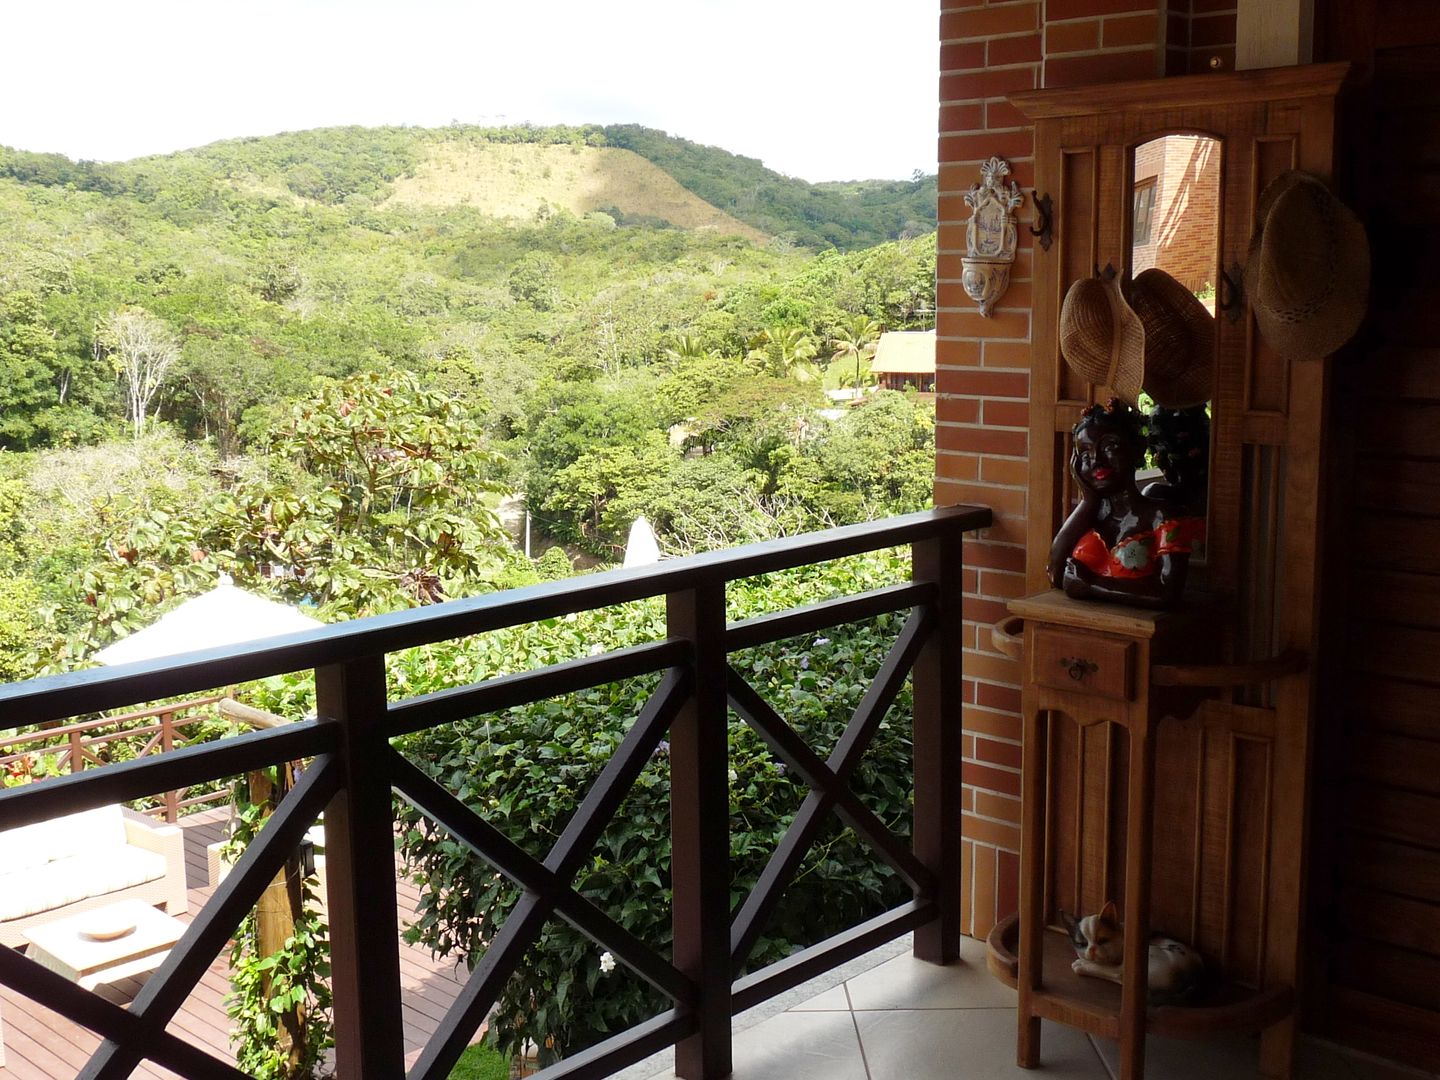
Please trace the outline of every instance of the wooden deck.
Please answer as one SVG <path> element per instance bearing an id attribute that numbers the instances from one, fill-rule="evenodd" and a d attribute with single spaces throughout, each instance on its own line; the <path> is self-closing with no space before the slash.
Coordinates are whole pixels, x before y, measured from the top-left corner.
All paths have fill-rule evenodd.
<path id="1" fill-rule="evenodd" d="M 0 1067 L 0 1080 L 72 1080 L 101 1042 L 98 1036 L 34 1003 L 9 987 L 0 986 L 0 1021 L 3 1025 L 4 1067 Z M 407 1063 L 411 1065 L 463 986 L 466 969 L 431 957 L 428 949 L 399 942 L 397 926 L 397 941 L 400 952 Z M 174 1034 L 232 1062 L 234 1058 L 228 1040 L 230 1025 L 223 1002 L 229 991 L 228 951 L 216 960 L 169 1027 Z M 213 892 L 207 885 L 206 845 L 218 839 L 227 812 L 216 809 L 183 819 L 191 913 L 198 911 Z M 143 983 L 137 978 L 100 988 L 101 993 L 122 1004 L 131 999 Z M 402 925 L 413 914 L 418 896 L 415 888 L 402 878 L 397 888 Z M 146 1077 L 174 1077 L 173 1073 L 146 1062 L 132 1075 Z"/>

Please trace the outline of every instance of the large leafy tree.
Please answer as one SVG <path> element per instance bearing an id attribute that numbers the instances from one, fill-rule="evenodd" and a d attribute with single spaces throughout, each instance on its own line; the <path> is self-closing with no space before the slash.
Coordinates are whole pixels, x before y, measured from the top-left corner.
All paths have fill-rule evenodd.
<path id="1" fill-rule="evenodd" d="M 45 410 L 59 404 L 59 392 L 55 377 L 60 366 L 54 331 L 45 322 L 39 297 L 34 292 L 18 291 L 0 298 L 0 448 L 25 449 L 35 444 L 43 429 L 39 417 Z"/>
<path id="2" fill-rule="evenodd" d="M 512 556 L 506 536 L 490 504 L 503 492 L 504 459 L 486 445 L 478 408 L 427 388 L 412 373 L 371 371 L 342 380 L 319 379 L 312 396 L 294 406 L 287 423 L 272 436 L 265 473 L 238 485 L 230 504 L 237 560 L 273 566 L 291 590 L 336 605 L 341 614 L 357 614 L 443 599 L 479 588 L 502 571 Z"/>
<path id="3" fill-rule="evenodd" d="M 140 307 L 123 307 L 112 312 L 96 327 L 96 353 L 107 358 L 126 388 L 128 417 L 132 423 L 134 436 L 137 441 L 143 438 L 148 411 L 180 355 L 180 339 L 168 325 Z"/>

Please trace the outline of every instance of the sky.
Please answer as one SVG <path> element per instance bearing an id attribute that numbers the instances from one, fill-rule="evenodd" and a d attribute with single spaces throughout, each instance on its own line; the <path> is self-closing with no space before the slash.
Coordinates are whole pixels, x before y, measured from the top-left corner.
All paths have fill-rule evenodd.
<path id="1" fill-rule="evenodd" d="M 762 160 L 777 171 L 811 181 L 906 177 L 936 168 L 938 42 L 935 0 L 515 0 L 502 4 L 487 0 L 248 0 L 50 0 L 45 4 L 5 0 L 5 62 L 0 67 L 0 145 L 105 161 L 184 149 L 226 138 L 344 124 L 638 123 Z"/>

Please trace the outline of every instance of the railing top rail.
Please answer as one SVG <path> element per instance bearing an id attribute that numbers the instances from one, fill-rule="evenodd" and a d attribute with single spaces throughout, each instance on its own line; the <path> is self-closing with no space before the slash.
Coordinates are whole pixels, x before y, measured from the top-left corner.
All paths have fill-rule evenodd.
<path id="1" fill-rule="evenodd" d="M 345 622 L 309 631 L 154 660 L 74 672 L 0 686 L 0 716 L 7 727 L 39 723 L 101 709 L 199 691 L 301 669 L 322 666 L 684 590 L 927 539 L 948 533 L 985 527 L 992 519 L 988 507 L 952 506 L 685 557 L 638 568 L 616 570 Z"/>
<path id="2" fill-rule="evenodd" d="M 75 733 L 83 734 L 99 729 L 109 729 L 132 721 L 151 719 L 217 704 L 225 699 L 223 695 L 218 694 L 111 716 L 105 716 L 56 727 L 42 729 L 0 739 L 0 754 L 13 745 L 66 738 Z M 174 717 L 173 724 L 177 728 L 203 722 L 210 718 L 206 713 Z M 160 725 L 151 724 L 142 727 L 118 729 L 113 734 L 117 739 L 160 729 Z"/>

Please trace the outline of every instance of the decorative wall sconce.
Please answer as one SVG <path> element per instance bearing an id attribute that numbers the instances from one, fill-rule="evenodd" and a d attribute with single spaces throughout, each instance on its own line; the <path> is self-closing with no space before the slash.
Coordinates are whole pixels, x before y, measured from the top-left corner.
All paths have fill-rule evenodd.
<path id="1" fill-rule="evenodd" d="M 966 231 L 967 253 L 962 259 L 962 284 L 968 296 L 977 303 L 983 316 L 990 317 L 995 304 L 1008 288 L 1011 267 L 1015 258 L 1018 238 L 1015 211 L 1026 198 L 1016 182 L 1004 182 L 1011 171 L 1009 163 L 997 156 L 981 165 L 982 182 L 971 187 L 963 198 L 973 212 Z"/>

